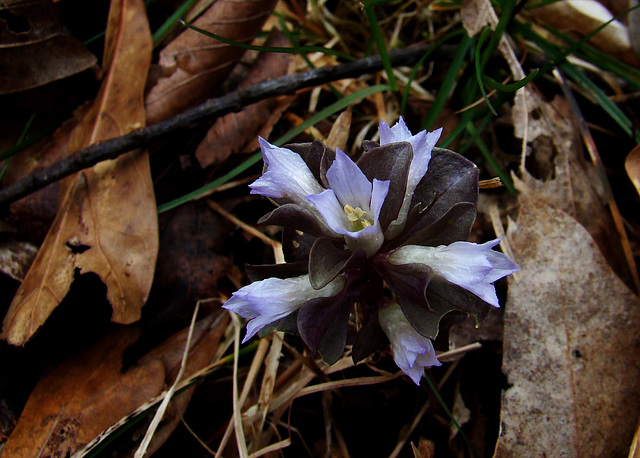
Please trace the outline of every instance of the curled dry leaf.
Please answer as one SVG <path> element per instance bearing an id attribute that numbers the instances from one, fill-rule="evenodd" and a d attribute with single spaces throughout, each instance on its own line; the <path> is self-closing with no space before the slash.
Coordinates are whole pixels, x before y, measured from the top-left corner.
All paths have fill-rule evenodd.
<path id="1" fill-rule="evenodd" d="M 160 77 L 146 97 L 146 107 L 148 124 L 155 124 L 185 110 L 211 95 L 229 73 L 242 56 L 242 49 L 220 42 L 188 28 L 160 52 Z M 235 41 L 246 43 L 252 41 L 259 32 L 264 22 L 269 16 L 276 2 L 272 0 L 260 0 L 248 2 L 240 2 L 229 0 L 218 0 L 193 24 L 197 27 Z"/>
<path id="2" fill-rule="evenodd" d="M 612 13 L 597 0 L 561 0 L 536 8 L 532 11 L 536 19 L 566 33 L 574 32 L 580 37 L 584 37 L 613 18 Z M 589 39 L 589 43 L 595 46 L 603 51 L 632 65 L 637 65 L 639 61 L 632 48 L 627 28 L 621 21 L 614 20 L 609 23 L 599 32 Z"/>
<path id="3" fill-rule="evenodd" d="M 576 220 L 562 210 L 554 209 L 537 198 L 523 194 L 521 198 L 520 212 L 516 226 L 509 229 L 509 235 L 517 264 L 521 266 L 520 281 L 510 280 L 505 317 L 504 351 L 503 368 L 510 386 L 503 395 L 500 435 L 496 457 L 541 456 L 551 453 L 555 456 L 626 456 L 634 434 L 635 422 L 640 412 L 637 382 L 640 377 L 640 305 L 637 298 L 612 271 L 589 234 Z"/>
<path id="4" fill-rule="evenodd" d="M 161 392 L 165 381 L 165 368 L 160 360 L 156 359 L 140 364 L 122 374 L 122 352 L 138 338 L 139 332 L 133 329 L 120 328 L 80 355 L 45 373 L 34 389 L 13 432 L 3 450 L 3 455 L 18 458 L 40 456 L 68 456 L 119 419 Z"/>
<path id="5" fill-rule="evenodd" d="M 75 271 L 97 273 L 107 286 L 107 296 L 113 308 L 112 321 L 129 323 L 139 319 L 141 308 L 149 294 L 157 252 L 157 216 L 147 154 L 142 151 L 134 151 L 115 160 L 103 162 L 62 181 L 57 216 L 30 270 L 12 302 L 4 322 L 3 335 L 13 345 L 23 345 L 44 322 L 68 292 Z M 151 54 L 151 40 L 143 3 L 138 0 L 120 0 L 111 3 L 105 58 L 109 68 L 96 100 L 79 125 L 72 131 L 69 141 L 69 151 L 74 151 L 93 143 L 124 134 L 144 124 L 143 92 Z"/>
<path id="6" fill-rule="evenodd" d="M 571 121 L 572 116 L 567 103 L 563 98 L 557 97 L 550 103 L 546 103 L 530 91 L 527 95 L 527 112 L 519 116 L 514 116 L 514 120 L 528 116 L 528 138 L 533 152 L 526 162 L 526 168 L 520 169 L 520 179 L 514 179 L 517 188 L 569 214 L 587 229 L 615 271 L 628 285 L 633 285 L 632 276 L 620 242 L 620 237 L 612 237 L 617 231 L 613 218 L 607 206 L 602 183 L 593 164 L 585 160 L 582 151 L 583 146 L 578 132 Z M 524 127 L 521 123 L 516 129 L 523 133 Z M 523 105 L 517 105 L 517 110 L 525 111 Z"/>
<path id="7" fill-rule="evenodd" d="M 64 31 L 59 19 L 58 6 L 50 0 L 4 0 L 0 5 L 1 20 L 0 25 L 0 94 L 12 93 L 29 89 L 78 73 L 95 65 L 96 57 L 87 50 L 82 43 Z"/>
<path id="8" fill-rule="evenodd" d="M 629 153 L 625 161 L 625 169 L 629 177 L 633 183 L 638 193 L 640 194 L 640 145 L 638 145 Z"/>
<path id="9" fill-rule="evenodd" d="M 238 113 L 230 113 L 216 120 L 203 140 L 196 149 L 196 157 L 202 168 L 222 163 L 231 155 L 240 151 L 248 144 L 252 144 L 254 149 L 258 148 L 257 135 L 267 138 L 273 126 L 281 116 L 282 111 L 288 107 L 291 97 L 284 98 L 270 98 L 248 106 Z M 266 80 L 278 77 L 286 74 L 293 59 L 292 54 L 278 53 L 263 53 L 258 58 L 245 79 L 238 87 L 242 88 Z M 289 44 L 288 40 L 280 32 L 272 31 L 265 45 L 283 47 Z"/>
<path id="10" fill-rule="evenodd" d="M 14 457 L 53 456 L 70 456 L 88 443 L 106 429 L 161 393 L 164 388 L 173 382 L 179 371 L 189 329 L 183 330 L 169 338 L 138 361 L 135 365 L 123 372 L 123 353 L 140 335 L 136 329 L 120 327 L 78 356 L 48 371 L 39 381 L 32 393 L 13 433 L 5 446 L 3 455 Z M 216 351 L 228 321 L 228 315 L 217 313 L 202 319 L 195 325 L 184 375 L 184 379 L 207 365 Z M 194 388 L 189 388 L 175 397 L 149 449 L 151 453 L 161 445 L 178 423 L 190 400 Z"/>

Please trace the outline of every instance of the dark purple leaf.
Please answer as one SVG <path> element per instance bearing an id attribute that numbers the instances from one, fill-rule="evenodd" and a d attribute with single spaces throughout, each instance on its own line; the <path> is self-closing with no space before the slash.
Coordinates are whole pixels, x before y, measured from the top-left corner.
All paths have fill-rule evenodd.
<path id="1" fill-rule="evenodd" d="M 360 168 L 371 182 L 375 179 L 390 182 L 389 190 L 380 214 L 379 220 L 383 231 L 387 229 L 390 223 L 397 218 L 399 212 L 403 202 L 406 190 L 409 169 L 413 158 L 413 151 L 411 145 L 407 142 L 398 142 L 370 149 L 363 154 L 357 163 Z"/>
<path id="2" fill-rule="evenodd" d="M 311 285 L 315 289 L 319 289 L 325 286 L 346 269 L 354 266 L 360 263 L 366 259 L 366 254 L 364 250 L 358 250 L 355 252 L 343 248 L 343 242 L 338 247 L 331 238 L 318 238 L 310 251 L 309 260 L 309 272 Z"/>
<path id="3" fill-rule="evenodd" d="M 407 221 L 406 230 L 411 231 L 414 225 L 426 227 L 442 218 L 453 206 L 462 202 L 477 204 L 478 194 L 478 183 L 479 173 L 477 167 L 470 161 L 455 152 L 440 148 L 434 148 L 428 170 L 416 188 L 412 200 L 410 213 Z"/>
<path id="4" fill-rule="evenodd" d="M 295 204 L 289 203 L 278 207 L 266 215 L 261 218 L 258 222 L 260 224 L 281 226 L 286 227 L 290 227 L 315 236 L 320 236 L 324 235 L 323 228 L 319 222 L 318 218 L 310 211 Z"/>

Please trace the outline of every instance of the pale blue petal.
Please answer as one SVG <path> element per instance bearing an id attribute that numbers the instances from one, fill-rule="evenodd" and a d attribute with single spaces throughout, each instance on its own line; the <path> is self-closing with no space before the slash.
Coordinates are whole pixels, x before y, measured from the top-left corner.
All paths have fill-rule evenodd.
<path id="1" fill-rule="evenodd" d="M 396 220 L 391 223 L 385 235 L 389 238 L 393 238 L 399 234 L 403 229 L 410 209 L 411 201 L 416 187 L 427 172 L 433 149 L 440 137 L 442 132 L 442 128 L 432 132 L 422 131 L 415 135 L 412 135 L 402 118 L 391 128 L 383 121 L 380 122 L 379 130 L 381 145 L 403 141 L 411 143 L 413 153 L 413 158 L 409 170 L 406 190 L 402 205 Z"/>
<path id="2" fill-rule="evenodd" d="M 252 283 L 235 292 L 229 300 L 222 307 L 250 320 L 247 326 L 247 333 L 242 343 L 246 342 L 264 327 L 293 313 L 308 301 L 317 297 L 329 297 L 338 293 L 343 287 L 345 282 L 342 277 L 338 277 L 323 288 L 316 290 L 311 286 L 308 275 L 284 279 L 270 278 Z"/>
<path id="3" fill-rule="evenodd" d="M 370 210 L 369 205 L 370 205 L 372 190 L 372 184 L 356 164 L 343 152 L 337 148 L 335 160 L 327 172 L 327 179 L 331 188 L 342 206 L 349 205 L 353 207 L 359 207 L 366 211 Z"/>
<path id="4" fill-rule="evenodd" d="M 497 239 L 481 245 L 468 242 L 455 242 L 447 246 L 429 247 L 411 245 L 402 247 L 397 250 L 389 256 L 389 261 L 395 264 L 419 263 L 427 265 L 433 269 L 434 274 L 471 292 L 495 307 L 499 307 L 498 300 L 492 283 L 505 276 L 513 273 L 519 269 L 505 254 L 491 250 L 501 241 Z"/>
<path id="5" fill-rule="evenodd" d="M 425 367 L 436 366 L 442 365 L 437 359 L 431 340 L 419 334 L 411 325 L 406 318 L 399 305 L 394 303 L 380 310 L 378 317 L 381 327 L 389 339 L 393 354 L 394 360 L 400 369 L 407 374 L 418 386 Z"/>
<path id="6" fill-rule="evenodd" d="M 272 145 L 262 138 L 258 138 L 263 154 L 263 158 L 267 168 L 265 173 L 250 185 L 253 194 L 259 194 L 273 198 L 287 198 L 295 203 L 306 205 L 305 197 L 312 194 L 316 194 L 323 191 L 323 189 L 307 166 L 301 156 L 286 148 L 282 148 Z"/>
<path id="7" fill-rule="evenodd" d="M 330 189 L 318 194 L 307 196 L 307 200 L 312 203 L 323 218 L 329 228 L 338 234 L 344 235 L 349 233 L 348 229 L 351 225 L 348 219 L 343 207 L 336 197 L 334 191 Z"/>
<path id="8" fill-rule="evenodd" d="M 378 221 L 381 209 L 384 203 L 389 190 L 390 181 L 383 181 L 375 179 L 373 181 L 373 187 L 370 206 L 371 212 L 375 222 Z"/>

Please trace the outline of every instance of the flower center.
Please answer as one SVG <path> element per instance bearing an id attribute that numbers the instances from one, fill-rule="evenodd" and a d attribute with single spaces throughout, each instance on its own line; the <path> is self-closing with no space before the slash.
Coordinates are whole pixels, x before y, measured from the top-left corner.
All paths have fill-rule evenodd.
<path id="1" fill-rule="evenodd" d="M 372 225 L 372 221 L 365 218 L 367 212 L 363 210 L 359 207 L 353 207 L 348 204 L 344 206 L 344 210 L 352 226 L 352 231 L 358 231 L 364 228 Z"/>

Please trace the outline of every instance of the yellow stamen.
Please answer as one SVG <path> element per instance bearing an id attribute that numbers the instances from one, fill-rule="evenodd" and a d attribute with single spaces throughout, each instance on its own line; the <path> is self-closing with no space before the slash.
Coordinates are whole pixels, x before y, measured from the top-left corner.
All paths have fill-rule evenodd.
<path id="1" fill-rule="evenodd" d="M 367 212 L 358 207 L 355 208 L 348 204 L 344 206 L 344 210 L 347 215 L 348 219 L 351 223 L 353 227 L 354 231 L 358 231 L 364 228 L 372 225 L 372 222 L 365 218 L 367 214 Z"/>

